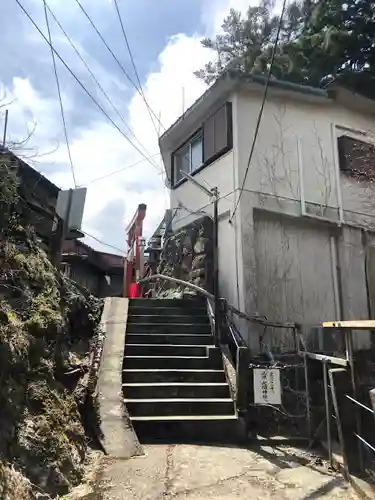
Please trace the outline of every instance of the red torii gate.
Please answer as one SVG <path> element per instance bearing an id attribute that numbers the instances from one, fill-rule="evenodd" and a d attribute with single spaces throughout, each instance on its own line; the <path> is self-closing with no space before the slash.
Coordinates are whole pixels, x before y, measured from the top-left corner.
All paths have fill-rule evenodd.
<path id="1" fill-rule="evenodd" d="M 125 261 L 124 272 L 124 297 L 128 297 L 132 298 L 141 296 L 141 286 L 137 284 L 137 280 L 141 278 L 141 267 L 142 263 L 141 254 L 143 225 L 143 221 L 145 217 L 147 208 L 145 204 L 140 204 L 131 221 L 126 230 L 127 235 L 128 253 Z"/>

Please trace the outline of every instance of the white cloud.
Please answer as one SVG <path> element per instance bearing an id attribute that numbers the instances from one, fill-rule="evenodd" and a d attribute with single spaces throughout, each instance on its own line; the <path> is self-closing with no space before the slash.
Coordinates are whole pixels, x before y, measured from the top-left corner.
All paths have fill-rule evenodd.
<path id="1" fill-rule="evenodd" d="M 183 109 L 189 107 L 206 89 L 205 84 L 194 76 L 193 71 L 200 68 L 212 57 L 212 53 L 201 46 L 200 40 L 203 36 L 212 35 L 219 30 L 223 19 L 231 7 L 245 11 L 249 4 L 249 0 L 204 0 L 202 6 L 202 19 L 205 24 L 205 31 L 191 36 L 180 33 L 170 38 L 166 46 L 159 56 L 159 69 L 148 76 L 144 85 L 144 92 L 148 102 L 165 127 L 169 127 L 181 114 Z M 123 226 L 116 230 L 122 235 L 125 247 L 125 226 L 132 217 L 139 203 L 146 203 L 148 207 L 145 223 L 145 231 L 148 236 L 158 224 L 169 202 L 167 193 L 161 173 L 160 155 L 153 159 L 158 165 L 153 167 L 148 162 L 143 162 L 116 175 L 110 176 L 97 182 L 89 183 L 84 218 L 84 229 L 100 239 L 103 235 L 93 222 L 95 218 L 111 201 L 120 199 L 124 201 L 125 210 Z M 79 185 L 84 185 L 92 180 L 128 166 L 142 159 L 141 154 L 135 150 L 105 118 L 98 115 L 98 120 L 70 140 L 72 157 L 76 168 L 77 181 Z M 51 148 L 57 130 L 61 131 L 61 118 L 57 100 L 42 99 L 32 87 L 28 80 L 15 78 L 11 92 L 17 99 L 11 109 L 11 117 L 21 130 L 26 117 L 32 116 L 38 124 L 38 133 L 35 137 L 40 148 L 47 150 Z M 150 156 L 158 152 L 157 134 L 151 122 L 149 113 L 141 96 L 136 93 L 128 104 L 129 125 Z M 45 161 L 66 165 L 66 169 L 49 175 L 52 181 L 63 188 L 72 187 L 72 179 L 65 145 L 61 144 L 59 149 Z M 75 104 L 69 100 L 69 95 L 64 95 L 64 104 L 67 109 Z M 37 167 L 43 171 L 43 165 Z M 119 241 L 118 234 L 114 241 Z"/>
<path id="2" fill-rule="evenodd" d="M 220 31 L 224 19 L 232 8 L 243 13 L 246 12 L 250 5 L 255 5 L 259 2 L 256 0 L 218 0 L 214 2 L 211 0 L 204 0 L 202 11 L 202 20 L 206 27 L 206 36 L 212 36 Z"/>
<path id="3" fill-rule="evenodd" d="M 189 107 L 202 93 L 206 87 L 204 83 L 200 81 L 193 75 L 193 71 L 201 67 L 210 57 L 209 51 L 202 47 L 198 36 L 190 37 L 180 34 L 171 38 L 168 44 L 159 57 L 160 68 L 158 72 L 150 74 L 144 86 L 144 91 L 148 104 L 160 120 L 164 127 L 168 128 L 181 114 L 183 109 Z M 143 99 L 139 94 L 135 94 L 129 105 L 129 111 L 130 125 L 141 142 L 152 152 L 158 150 L 158 137 Z M 160 194 L 157 203 L 152 202 L 154 194 L 150 193 L 150 198 L 145 192 L 145 200 L 141 200 L 139 194 L 137 203 L 131 208 L 135 210 L 138 203 L 143 201 L 147 204 L 147 198 L 151 201 L 145 223 L 146 231 L 150 232 L 158 223 L 169 203 L 165 198 L 165 190 L 159 177 Z M 158 129 L 158 121 L 154 118 L 154 123 Z M 164 189 L 164 196 L 160 195 Z M 144 166 L 150 170 L 150 166 Z M 153 177 L 157 174 L 152 172 Z M 164 129 L 160 129 L 161 134 Z"/>

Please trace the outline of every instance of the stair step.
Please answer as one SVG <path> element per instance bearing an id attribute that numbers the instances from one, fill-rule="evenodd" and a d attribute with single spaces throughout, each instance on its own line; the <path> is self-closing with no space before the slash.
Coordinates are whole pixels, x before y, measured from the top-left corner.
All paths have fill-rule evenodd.
<path id="1" fill-rule="evenodd" d="M 140 421 L 186 421 L 206 421 L 229 420 L 237 420 L 238 416 L 235 414 L 229 414 L 227 415 L 168 415 L 146 416 L 131 416 L 130 419 L 135 422 Z"/>
<path id="2" fill-rule="evenodd" d="M 153 344 L 130 344 L 126 343 L 125 350 L 125 356 L 172 356 L 195 357 L 204 357 L 209 355 L 207 346 L 177 345 Z"/>
<path id="3" fill-rule="evenodd" d="M 222 369 L 222 360 L 218 356 L 208 357 L 195 357 L 173 356 L 125 356 L 123 363 L 123 368 L 132 369 L 136 368 L 140 369 L 153 368 L 186 369 Z"/>
<path id="4" fill-rule="evenodd" d="M 213 335 L 209 334 L 205 335 L 206 334 L 159 334 L 153 333 L 147 334 L 136 333 L 138 334 L 126 334 L 126 345 L 139 344 L 150 344 L 179 345 L 214 345 L 214 339 Z"/>
<path id="5" fill-rule="evenodd" d="M 129 299 L 129 307 L 150 307 L 154 308 L 163 307 L 180 307 L 188 309 L 196 308 L 205 307 L 206 302 L 204 298 L 178 299 L 157 299 L 139 298 Z"/>
<path id="6" fill-rule="evenodd" d="M 128 324 L 140 324 L 138 323 L 147 324 L 154 324 L 158 323 L 167 324 L 196 324 L 209 325 L 209 320 L 207 314 L 206 316 L 200 315 L 201 316 L 187 315 L 174 315 L 176 314 L 170 315 L 155 314 L 153 315 L 136 315 L 131 312 L 128 316 Z"/>
<path id="7" fill-rule="evenodd" d="M 202 382 L 200 383 L 209 382 L 225 382 L 226 380 L 224 371 L 221 366 L 221 369 L 215 370 L 183 369 L 124 369 L 122 373 L 122 378 L 124 383 L 136 382 L 141 383 L 164 382 L 168 383 L 179 382 L 195 382 L 193 383 Z"/>
<path id="8" fill-rule="evenodd" d="M 165 334 L 169 333 L 174 334 L 181 334 L 185 333 L 190 334 L 211 334 L 211 327 L 209 323 L 205 323 L 201 324 L 197 323 L 193 324 L 186 324 L 184 323 L 176 324 L 169 322 L 167 323 L 128 323 L 126 329 L 126 333 L 158 333 Z"/>
<path id="9" fill-rule="evenodd" d="M 207 317 L 207 310 L 206 306 L 193 308 L 189 307 L 163 307 L 135 306 L 130 303 L 129 308 L 129 314 L 133 315 L 156 316 L 154 315 L 169 316 L 181 316 L 189 314 L 196 317 L 199 316 Z"/>
<path id="10" fill-rule="evenodd" d="M 151 399 L 124 399 L 124 402 L 131 417 L 138 416 L 159 416 L 163 415 L 167 416 L 176 415 L 231 415 L 235 413 L 233 400 L 229 398 L 185 398 L 157 399 L 153 398 Z"/>
<path id="11" fill-rule="evenodd" d="M 229 398 L 230 396 L 229 387 L 227 383 L 161 383 L 151 383 L 146 384 L 136 383 L 122 383 L 124 398 L 133 399 L 162 398 L 166 399 L 181 398 Z"/>

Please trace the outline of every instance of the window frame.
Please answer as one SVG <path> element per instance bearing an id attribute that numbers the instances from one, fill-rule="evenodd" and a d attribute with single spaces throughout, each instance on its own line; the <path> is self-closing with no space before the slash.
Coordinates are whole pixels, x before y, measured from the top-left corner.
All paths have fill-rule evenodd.
<path id="1" fill-rule="evenodd" d="M 204 126 L 206 122 L 216 116 L 219 110 L 225 107 L 226 129 L 226 139 L 227 145 L 221 149 L 217 151 L 207 159 L 204 158 L 204 146 L 203 149 L 203 157 L 204 167 L 209 165 L 228 152 L 233 149 L 233 110 L 231 101 L 226 101 L 216 108 L 214 112 L 209 115 L 204 121 L 202 125 L 203 137 L 204 139 Z M 215 144 L 216 135 L 215 134 L 215 120 L 214 123 L 214 149 L 216 149 Z"/>
<path id="2" fill-rule="evenodd" d="M 172 160 L 172 187 L 174 188 L 187 180 L 183 177 L 177 180 L 176 179 L 176 156 L 189 144 L 189 154 L 190 158 L 189 160 L 190 168 L 188 174 L 193 175 L 199 171 L 205 166 L 204 161 L 203 155 L 204 145 L 203 128 L 201 127 L 193 133 L 185 142 L 174 151 L 173 151 L 171 156 Z M 192 150 L 191 145 L 197 137 L 200 137 L 201 139 L 202 161 L 200 166 L 193 169 L 190 167 L 192 166 L 191 161 L 191 152 Z"/>
<path id="3" fill-rule="evenodd" d="M 188 172 L 192 175 L 194 175 L 233 149 L 233 107 L 231 101 L 225 101 L 220 105 L 208 116 L 202 121 L 200 127 L 195 130 L 182 144 L 171 153 L 171 188 L 174 189 L 186 181 L 186 178 L 182 178 L 176 181 L 176 156 L 187 144 L 191 144 L 197 136 L 201 135 L 202 153 L 202 162 L 201 166 L 196 168 L 192 171 Z M 204 128 L 206 122 L 217 114 L 222 108 L 225 108 L 226 128 L 226 146 L 221 149 L 205 160 Z"/>
<path id="4" fill-rule="evenodd" d="M 337 124 L 333 124 L 335 132 L 334 136 L 336 141 L 335 147 L 337 155 L 338 169 L 339 173 L 349 178 L 355 177 L 355 171 L 351 169 L 345 169 L 341 168 L 340 152 L 339 145 L 339 141 L 340 137 L 344 136 L 356 141 L 362 142 L 372 146 L 375 148 L 375 137 L 371 136 L 367 131 L 360 129 L 355 129 L 349 126 L 344 125 L 336 123 Z M 369 180 L 365 174 L 360 174 L 358 179 L 362 182 L 366 182 Z"/>

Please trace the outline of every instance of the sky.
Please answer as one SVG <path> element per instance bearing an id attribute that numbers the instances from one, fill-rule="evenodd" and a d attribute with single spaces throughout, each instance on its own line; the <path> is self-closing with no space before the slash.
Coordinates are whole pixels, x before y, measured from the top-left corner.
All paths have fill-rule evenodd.
<path id="1" fill-rule="evenodd" d="M 126 250 L 125 229 L 140 203 L 148 205 L 143 231 L 148 238 L 157 226 L 170 202 L 158 145 L 158 136 L 180 116 L 184 107 L 190 106 L 206 89 L 205 84 L 192 73 L 216 55 L 201 46 L 200 41 L 204 36 L 213 36 L 220 31 L 222 21 L 231 7 L 243 11 L 249 6 L 250 0 L 118 0 L 119 8 L 145 98 L 152 111 L 153 123 L 143 98 L 131 82 L 138 83 L 127 48 L 113 0 L 79 0 L 119 62 L 114 59 L 75 0 L 47 0 L 47 4 L 100 84 L 101 90 L 48 11 L 53 46 L 75 75 L 104 111 L 99 109 L 58 58 L 56 62 L 71 154 L 77 186 L 87 186 L 87 193 L 82 230 L 95 238 L 86 237 L 85 242 L 100 250 L 116 253 Z M 9 141 L 21 141 L 34 129 L 32 137 L 20 155 L 62 189 L 73 188 L 74 184 L 65 138 L 50 48 L 15 0 L 7 0 L 2 7 L 2 28 L 0 32 L 0 130 L 3 131 L 5 108 L 9 113 L 7 137 Z M 19 0 L 43 33 L 47 36 L 43 0 Z"/>

